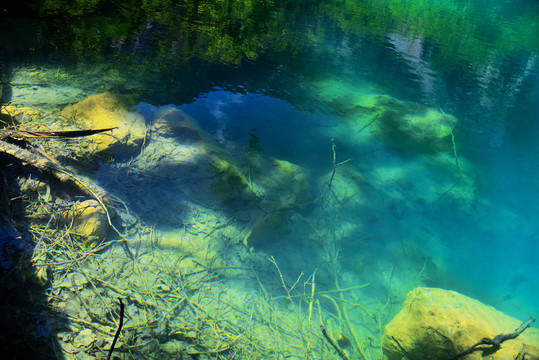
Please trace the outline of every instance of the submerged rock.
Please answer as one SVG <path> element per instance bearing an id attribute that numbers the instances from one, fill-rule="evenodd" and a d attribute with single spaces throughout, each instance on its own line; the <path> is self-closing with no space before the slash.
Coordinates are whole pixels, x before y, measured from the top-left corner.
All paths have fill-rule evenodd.
<path id="1" fill-rule="evenodd" d="M 92 154 L 114 151 L 123 155 L 132 153 L 139 149 L 142 143 L 146 133 L 146 128 L 145 119 L 138 113 L 128 111 L 129 105 L 125 97 L 113 94 L 108 92 L 92 95 L 73 105 L 67 106 L 60 114 L 67 118 L 73 118 L 76 124 L 82 129 L 116 128 L 110 133 L 97 134 L 80 140 L 83 151 Z"/>
<path id="2" fill-rule="evenodd" d="M 21 122 L 23 120 L 33 122 L 37 121 L 43 114 L 37 110 L 33 108 L 27 107 L 18 107 L 11 105 L 1 106 L 0 113 L 0 119 L 5 123 L 10 124 L 14 123 L 13 119 L 18 118 L 18 122 Z"/>
<path id="3" fill-rule="evenodd" d="M 381 95 L 377 98 L 376 107 L 378 110 L 378 117 L 377 122 L 380 137 L 387 145 L 404 151 L 413 152 L 426 152 L 444 150 L 444 151 L 451 150 L 451 141 L 445 138 L 449 137 L 452 133 L 457 123 L 457 119 L 453 116 L 442 112 L 438 110 L 418 103 L 398 100 L 389 96 Z"/>
<path id="4" fill-rule="evenodd" d="M 300 166 L 284 160 L 280 160 L 261 154 L 248 154 L 246 158 L 248 165 L 248 173 L 251 185 L 261 198 L 260 206 L 264 211 L 269 212 L 285 208 L 298 207 L 305 205 L 311 198 L 311 178 L 309 172 Z"/>
<path id="5" fill-rule="evenodd" d="M 336 114 L 342 117 L 351 123 L 350 136 L 355 136 L 361 132 L 365 134 L 372 132 L 388 146 L 406 152 L 421 153 L 425 152 L 452 151 L 452 144 L 449 138 L 458 122 L 455 117 L 440 110 L 417 102 L 401 100 L 385 94 L 377 93 L 378 90 L 364 84 L 357 84 L 339 80 L 322 82 L 314 84 L 320 102 L 324 103 Z M 368 127 L 370 131 L 363 131 Z"/>
<path id="6" fill-rule="evenodd" d="M 445 360 L 457 355 L 473 346 L 484 338 L 492 339 L 500 334 L 510 334 L 521 325 L 521 322 L 480 302 L 453 291 L 431 288 L 417 288 L 409 293 L 402 309 L 385 328 L 383 339 L 383 351 L 389 360 L 411 359 L 418 360 Z M 520 359 L 539 359 L 539 331 L 534 328 L 528 328 L 515 339 L 505 341 L 497 351 L 476 351 L 466 356 L 466 360 L 481 359 Z"/>
<path id="7" fill-rule="evenodd" d="M 284 160 L 279 160 L 256 151 L 248 150 L 243 153 L 246 162 L 244 170 L 244 178 L 249 189 L 255 196 L 256 207 L 250 211 L 251 221 L 244 234 L 240 237 L 245 245 L 256 247 L 273 242 L 274 238 L 290 231 L 290 219 L 293 214 L 302 210 L 310 202 L 312 195 L 312 180 L 308 171 L 300 166 Z"/>
<path id="8" fill-rule="evenodd" d="M 104 240 L 109 229 L 109 223 L 105 211 L 97 201 L 92 199 L 77 203 L 64 215 L 67 221 L 71 222 L 71 231 L 76 234 L 84 238 L 86 245 L 98 244 Z"/>
<path id="9" fill-rule="evenodd" d="M 251 243 L 256 234 L 270 234 L 267 230 L 279 228 L 281 224 L 286 223 L 290 212 L 308 204 L 311 198 L 311 178 L 309 172 L 300 166 L 284 160 L 280 160 L 263 153 L 253 142 L 249 147 L 229 141 L 230 148 L 226 148 L 216 140 L 185 112 L 173 106 L 154 107 L 146 105 L 137 107 L 145 114 L 148 128 L 145 144 L 140 153 L 131 159 L 128 166 L 120 165 L 101 172 L 101 179 L 115 179 L 111 186 L 119 186 L 124 198 L 138 199 L 129 205 L 136 213 L 145 214 L 145 219 L 172 228 L 187 228 L 190 235 L 185 235 L 191 244 L 198 244 L 191 236 L 198 236 L 208 243 L 215 237 L 217 241 L 219 234 L 237 238 L 237 242 Z M 225 225 L 226 219 L 216 223 L 212 221 L 213 215 L 202 219 L 197 207 L 235 210 L 234 217 L 242 221 L 232 221 L 233 225 Z M 193 250 L 179 242 L 177 237 L 163 235 L 157 242 L 158 247 Z M 212 250 L 202 255 L 207 259 L 213 259 L 216 252 Z M 212 225 L 218 227 L 220 231 L 213 231 Z M 237 230 L 228 232 L 230 227 Z"/>

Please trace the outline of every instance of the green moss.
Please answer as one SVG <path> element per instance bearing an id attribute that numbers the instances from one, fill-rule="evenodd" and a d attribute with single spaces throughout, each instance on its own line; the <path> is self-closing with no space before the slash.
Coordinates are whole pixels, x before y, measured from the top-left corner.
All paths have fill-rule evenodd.
<path id="1" fill-rule="evenodd" d="M 242 174 L 238 167 L 221 157 L 214 157 L 209 164 L 211 170 L 216 177 L 216 181 L 213 187 L 213 192 L 219 195 L 222 199 L 226 200 L 237 199 L 251 192 L 248 179 Z"/>
<path id="2" fill-rule="evenodd" d="M 456 118 L 450 115 L 443 114 L 439 111 L 432 108 L 423 108 L 420 112 L 406 115 L 403 118 L 410 128 L 422 133 L 424 136 L 432 138 L 442 138 L 450 135 L 457 122 Z"/>

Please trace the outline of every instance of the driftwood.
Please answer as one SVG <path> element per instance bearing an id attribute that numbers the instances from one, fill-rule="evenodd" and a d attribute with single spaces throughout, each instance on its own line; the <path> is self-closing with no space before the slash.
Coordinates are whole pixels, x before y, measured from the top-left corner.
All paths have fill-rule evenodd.
<path id="1" fill-rule="evenodd" d="M 115 129 L 116 128 L 107 128 L 105 129 L 75 130 L 61 131 L 46 131 L 42 132 L 15 130 L 0 130 L 0 153 L 5 153 L 40 170 L 48 172 L 52 174 L 63 182 L 71 182 L 83 192 L 95 199 L 103 209 L 106 215 L 109 226 L 123 239 L 122 244 L 128 256 L 132 259 L 135 259 L 127 245 L 124 236 L 113 224 L 108 210 L 104 200 L 108 198 L 108 192 L 89 179 L 72 173 L 55 159 L 40 151 L 34 148 L 27 149 L 4 140 L 13 140 L 20 141 L 29 138 L 69 138 L 87 136 Z"/>
<path id="2" fill-rule="evenodd" d="M 23 140 L 29 138 L 50 138 L 81 137 L 112 130 L 113 128 L 89 130 L 39 132 L 16 130 L 0 130 L 0 152 L 10 155 L 36 168 L 53 174 L 60 180 L 64 182 L 72 182 L 85 193 L 95 198 L 98 202 L 102 203 L 103 196 L 108 195 L 106 191 L 86 178 L 73 174 L 57 161 L 49 156 L 34 149 L 30 150 L 3 140 Z"/>
<path id="3" fill-rule="evenodd" d="M 76 137 L 86 136 L 111 130 L 115 128 L 109 128 L 105 129 L 89 130 L 60 131 L 40 132 L 16 130 L 0 130 L 0 153 L 5 153 L 25 163 L 38 169 L 52 174 L 63 182 L 71 182 L 83 192 L 97 200 L 104 210 L 107 216 L 109 224 L 121 235 L 112 224 L 108 210 L 103 202 L 103 198 L 107 196 L 107 191 L 85 177 L 73 174 L 56 160 L 45 153 L 31 147 L 27 149 L 12 143 L 4 140 L 23 140 L 29 138 L 53 138 Z"/>
<path id="4" fill-rule="evenodd" d="M 9 130 L 0 130 L 0 152 L 8 154 L 30 165 L 39 169 L 53 174 L 60 180 L 64 182 L 72 182 L 85 193 L 95 198 L 101 203 L 103 196 L 108 195 L 106 191 L 86 178 L 72 174 L 66 168 L 53 158 L 35 148 L 27 149 L 12 143 L 4 140 L 15 140 L 19 141 L 31 138 L 70 138 L 87 136 L 112 130 L 116 128 L 106 128 L 104 129 L 74 130 L 62 131 L 41 131 Z"/>
<path id="5" fill-rule="evenodd" d="M 115 347 L 115 345 L 120 334 L 123 325 L 124 311 L 125 307 L 123 303 L 121 298 L 119 298 L 120 310 L 120 315 L 119 324 L 113 340 L 112 344 L 110 348 L 106 360 L 110 360 Z"/>
<path id="6" fill-rule="evenodd" d="M 17 140 L 23 140 L 29 138 L 69 138 L 82 137 L 113 130 L 117 128 L 115 127 L 111 128 L 100 129 L 78 130 L 56 131 L 36 131 L 14 130 L 0 130 L 0 139 L 11 138 Z"/>
<path id="7" fill-rule="evenodd" d="M 27 149 L 5 140 L 19 141 L 31 138 L 70 138 L 87 136 L 112 130 L 116 128 L 106 128 L 104 129 L 75 130 L 61 131 L 35 131 L 13 130 L 0 130 L 0 153 L 5 153 L 40 170 L 48 172 L 52 174 L 63 182 L 71 182 L 83 192 L 95 199 L 103 209 L 106 215 L 110 227 L 119 235 L 122 240 L 122 244 L 127 255 L 132 259 L 135 259 L 129 248 L 123 234 L 113 225 L 109 211 L 105 203 L 109 193 L 89 179 L 72 173 L 55 159 L 43 152 L 31 147 Z"/>
<path id="8" fill-rule="evenodd" d="M 456 360 L 465 356 L 475 351 L 479 350 L 486 351 L 490 353 L 496 352 L 500 347 L 503 342 L 516 338 L 533 323 L 536 320 L 531 314 L 529 319 L 521 324 L 520 327 L 513 332 L 508 334 L 500 334 L 496 336 L 492 339 L 488 338 L 484 338 L 472 346 L 468 349 L 447 360 Z M 480 347 L 481 345 L 485 345 L 489 347 Z"/>

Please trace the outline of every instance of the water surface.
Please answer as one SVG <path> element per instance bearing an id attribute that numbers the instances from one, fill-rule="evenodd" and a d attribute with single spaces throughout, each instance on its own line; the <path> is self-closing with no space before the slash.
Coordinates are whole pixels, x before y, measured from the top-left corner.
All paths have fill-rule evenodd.
<path id="1" fill-rule="evenodd" d="M 533 1 L 388 1 L 219 1 L 79 3 L 67 6 L 50 0 L 17 13 L 10 8 L 1 24 L 2 100 L 22 106 L 63 107 L 72 99 L 47 101 L 46 86 L 57 89 L 65 85 L 59 74 L 68 74 L 81 92 L 75 99 L 107 90 L 129 96 L 138 112 L 150 122 L 153 115 L 167 106 L 185 111 L 224 149 L 240 159 L 245 150 L 255 148 L 266 156 L 299 165 L 310 173 L 312 201 L 288 208 L 276 228 L 269 228 L 247 247 L 283 262 L 282 271 L 291 274 L 316 272 L 322 289 L 331 289 L 335 272 L 346 287 L 365 281 L 374 284 L 360 295 L 382 302 L 390 295 L 398 305 L 415 286 L 432 286 L 455 290 L 478 299 L 522 320 L 539 309 L 537 226 L 539 129 L 536 120 L 539 101 L 539 5 Z M 453 127 L 441 137 L 418 139 L 396 128 L 384 111 L 389 110 L 399 114 L 430 111 L 457 119 Z M 136 189 L 126 189 L 131 177 L 114 178 L 114 161 L 95 171 L 102 184 L 139 211 L 142 222 L 179 229 L 181 223 L 165 222 L 135 202 Z M 15 81 L 18 69 L 29 67 L 58 69 L 58 78 L 27 95 Z M 331 261 L 313 238 L 326 235 L 340 257 Z M 170 198 L 163 186 L 152 190 L 160 196 Z M 126 159 L 119 153 L 116 160 L 120 164 Z"/>

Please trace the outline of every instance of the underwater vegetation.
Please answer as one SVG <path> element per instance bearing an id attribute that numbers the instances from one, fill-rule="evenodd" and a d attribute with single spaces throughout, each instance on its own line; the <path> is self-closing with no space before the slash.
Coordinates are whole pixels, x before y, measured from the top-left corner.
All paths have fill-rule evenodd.
<path id="1" fill-rule="evenodd" d="M 5 335 L 14 322 L 13 336 L 0 337 L 1 346 L 19 358 L 228 359 L 533 359 L 539 356 L 539 340 L 533 317 L 538 306 L 536 205 L 539 194 L 536 108 L 539 97 L 539 6 L 533 1 L 314 0 L 76 1 L 45 0 L 4 7 L 0 24 L 0 183 L 0 286 Z"/>
<path id="2" fill-rule="evenodd" d="M 437 340 L 427 335 L 425 342 L 416 351 L 407 342 L 403 325 L 386 325 L 399 308 L 400 300 L 410 288 L 430 282 L 428 275 L 436 276 L 435 263 L 421 250 L 408 269 L 368 280 L 364 266 L 387 268 L 388 262 L 369 263 L 364 253 L 341 255 L 349 239 L 360 237 L 373 222 L 384 174 L 374 179 L 354 166 L 352 159 L 338 161 L 338 147 L 332 137 L 330 149 L 334 159 L 328 172 L 315 178 L 303 167 L 265 154 L 261 139 L 251 132 L 246 145 L 219 142 L 183 111 L 173 106 L 155 107 L 144 103 L 132 108 L 127 98 L 107 92 L 89 96 L 55 113 L 6 106 L 3 113 L 30 134 L 39 134 L 38 128 L 105 127 L 111 134 L 98 134 L 68 142 L 54 138 L 41 143 L 42 151 L 72 165 L 63 171 L 90 175 L 87 185 L 78 180 L 78 189 L 52 181 L 43 175 L 15 174 L 9 191 L 22 193 L 26 208 L 23 213 L 10 215 L 33 218 L 24 226 L 35 243 L 30 262 L 35 266 L 35 281 L 47 288 L 51 306 L 61 315 L 57 321 L 50 317 L 49 329 L 57 338 L 56 348 L 67 358 L 105 355 L 118 324 L 117 297 L 126 301 L 124 330 L 115 339 L 115 353 L 127 358 L 212 354 L 220 358 L 279 358 L 283 353 L 295 358 L 394 358 L 413 353 L 416 359 L 429 358 L 438 350 Z M 454 150 L 450 140 L 456 118 L 427 107 L 381 95 L 372 94 L 356 104 L 370 115 L 354 124 L 368 137 L 402 150 L 402 141 L 393 146 L 386 121 L 396 125 L 411 152 L 436 157 Z M 473 179 L 467 167 L 455 169 L 456 158 L 440 159 L 437 167 L 448 167 L 463 178 L 442 192 L 436 187 L 423 189 L 424 193 L 434 192 L 423 200 L 434 204 L 443 197 L 473 204 L 475 198 L 460 197 Z M 492 319 L 491 328 L 482 324 L 470 338 L 503 330 L 518 322 L 501 313 L 478 316 Z M 385 191 L 392 204 L 386 211 L 398 220 L 407 217 L 406 203 L 413 198 Z M 456 355 L 468 346 L 467 340 L 446 347 L 442 354 Z M 526 354 L 534 352 L 535 330 L 522 338 Z M 300 268 L 314 270 L 306 279 L 302 271 L 295 279 L 282 272 Z M 285 247 L 279 258 L 290 264 L 265 256 L 274 246 Z M 440 146 L 416 147 L 428 138 L 446 140 Z M 447 315 L 462 325 L 465 320 L 454 305 Z M 447 308 L 447 301 L 438 293 L 429 298 Z M 352 218 L 347 212 L 371 212 L 371 217 Z M 380 293 L 387 293 L 385 300 L 364 301 Z M 89 187 L 108 192 L 104 195 L 85 191 Z M 304 248 L 304 254 L 293 252 L 296 245 Z M 475 300 L 468 300 L 480 308 L 486 307 Z M 78 199 L 80 191 L 91 198 Z M 437 293 L 440 289 L 414 290 Z M 423 261 L 420 271 L 413 267 Z"/>

